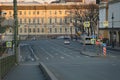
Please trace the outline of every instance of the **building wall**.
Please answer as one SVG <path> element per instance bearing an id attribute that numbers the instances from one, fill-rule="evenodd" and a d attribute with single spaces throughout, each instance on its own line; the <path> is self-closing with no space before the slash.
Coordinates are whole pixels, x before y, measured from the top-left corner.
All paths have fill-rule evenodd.
<path id="1" fill-rule="evenodd" d="M 108 37 L 110 46 L 114 37 L 114 41 L 116 45 L 116 46 L 120 46 L 120 1 L 118 0 L 116 1 L 111 1 L 109 2 L 108 11 L 108 27 L 105 28 L 103 25 L 104 20 L 105 22 L 106 14 L 106 3 L 105 3 L 101 5 L 100 4 L 99 15 L 100 13 L 99 17 L 100 19 L 99 23 L 100 33 L 103 35 L 105 35 L 105 31 L 107 31 L 106 35 L 107 33 Z M 112 18 L 113 16 L 113 20 Z M 113 31 L 113 35 L 112 33 Z"/>
<path id="2" fill-rule="evenodd" d="M 52 5 L 46 4 L 41 6 L 37 5 L 35 5 L 29 6 L 31 5 L 22 6 L 22 10 L 19 5 L 18 8 L 18 20 L 19 26 L 18 30 L 19 36 L 30 36 L 34 35 L 38 36 L 42 35 L 49 36 L 54 35 L 52 36 L 61 35 L 75 35 L 75 29 L 73 25 L 71 28 L 70 24 L 70 21 L 68 17 L 66 20 L 66 16 L 68 16 L 69 11 L 62 7 L 66 5 L 61 5 L 57 6 L 59 8 L 56 8 L 56 3 L 55 5 Z M 6 19 L 14 18 L 13 17 L 13 13 L 12 6 L 8 7 L 6 7 L 4 11 L 8 14 L 6 14 Z M 6 31 L 6 35 L 9 35 L 13 33 L 13 30 L 12 29 L 9 29 Z M 72 31 L 71 33 L 71 29 L 72 27 Z M 55 10 L 54 8 L 55 6 Z"/>
<path id="3" fill-rule="evenodd" d="M 109 14 L 108 17 L 109 15 L 108 19 L 109 23 L 109 28 L 111 28 L 110 32 L 109 30 L 110 38 L 111 41 L 111 38 L 114 38 L 115 40 L 116 45 L 120 46 L 120 1 L 113 1 L 109 3 L 109 12 L 108 10 Z M 113 37 L 112 36 L 112 31 L 114 36 L 115 34 L 115 37 Z M 113 16 L 113 20 L 112 18 Z"/>
<path id="4" fill-rule="evenodd" d="M 110 3 L 109 6 L 109 18 L 108 16 L 109 23 L 109 27 L 112 28 L 112 13 L 114 18 L 113 21 L 114 19 L 114 28 L 120 28 L 120 2 L 116 3 Z"/>
<path id="5" fill-rule="evenodd" d="M 18 4 L 18 32 L 20 37 L 24 37 L 24 38 L 29 36 L 33 37 L 34 36 L 40 37 L 41 36 L 51 36 L 68 35 L 75 35 L 75 26 L 74 27 L 73 23 L 71 27 L 71 21 L 75 23 L 74 19 L 72 20 L 70 20 L 74 17 L 76 17 L 70 12 L 76 12 L 74 11 L 75 7 L 73 7 L 79 5 L 77 6 L 81 9 L 80 10 L 81 15 L 84 15 L 84 12 L 87 11 L 88 7 L 88 4 L 85 4 L 83 0 L 83 4 L 81 3 L 74 3 L 70 4 L 66 3 L 62 3 L 56 4 L 58 3 L 52 4 L 38 4 L 32 3 L 34 4 L 29 3 L 21 4 L 23 3 Z M 13 4 L 7 3 L 8 4 L 4 4 L 0 5 L 2 10 L 6 12 L 6 19 L 13 19 Z M 13 35 L 14 30 L 11 28 L 10 28 L 6 31 L 5 35 Z M 78 24 L 77 22 L 76 26 L 80 28 L 82 24 L 78 20 Z M 78 29 L 78 28 L 76 29 L 77 31 Z"/>

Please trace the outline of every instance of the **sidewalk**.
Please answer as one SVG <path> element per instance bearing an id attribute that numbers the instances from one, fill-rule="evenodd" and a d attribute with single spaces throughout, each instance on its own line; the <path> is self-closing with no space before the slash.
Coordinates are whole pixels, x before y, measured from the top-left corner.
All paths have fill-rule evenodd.
<path id="1" fill-rule="evenodd" d="M 120 53 L 120 47 L 115 46 L 113 49 L 111 46 L 107 46 L 107 49 L 110 50 L 119 51 Z"/>
<path id="2" fill-rule="evenodd" d="M 5 80 L 44 80 L 44 76 L 43 76 L 41 71 L 39 67 L 39 64 L 36 64 L 32 63 L 34 64 L 30 63 L 26 63 L 24 64 L 20 64 L 15 66 L 7 75 L 4 79 Z"/>
<path id="3" fill-rule="evenodd" d="M 104 57 L 105 55 L 104 55 L 102 50 L 97 51 L 95 48 L 95 51 L 90 51 L 86 49 L 87 50 L 82 50 L 82 52 L 80 54 L 91 57 Z M 106 58 L 107 57 L 120 57 L 120 52 L 119 54 L 120 50 L 120 47 L 111 48 L 109 45 L 107 48 L 107 50 L 112 51 L 116 51 L 115 55 L 114 53 L 106 52 Z"/>

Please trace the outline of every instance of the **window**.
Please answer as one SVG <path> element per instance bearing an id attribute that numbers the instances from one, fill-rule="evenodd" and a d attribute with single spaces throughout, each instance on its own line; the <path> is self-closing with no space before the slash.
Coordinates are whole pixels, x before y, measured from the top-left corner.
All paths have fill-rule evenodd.
<path id="1" fill-rule="evenodd" d="M 26 15 L 26 11 L 24 11 L 24 15 Z"/>
<path id="2" fill-rule="evenodd" d="M 35 22 L 35 18 L 33 18 L 33 25 Z"/>
<path id="3" fill-rule="evenodd" d="M 50 33 L 52 33 L 52 28 L 50 28 Z"/>
<path id="4" fill-rule="evenodd" d="M 55 11 L 55 16 L 57 13 L 57 11 Z"/>
<path id="5" fill-rule="evenodd" d="M 20 28 L 20 33 L 22 33 L 22 28 Z"/>
<path id="6" fill-rule="evenodd" d="M 67 24 L 67 17 L 65 17 L 65 24 Z"/>
<path id="7" fill-rule="evenodd" d="M 49 12 L 50 16 L 52 13 L 50 10 Z"/>
<path id="8" fill-rule="evenodd" d="M 19 11 L 19 15 L 22 15 L 22 11 Z"/>
<path id="9" fill-rule="evenodd" d="M 20 17 L 20 24 L 22 24 L 22 19 Z"/>
<path id="10" fill-rule="evenodd" d="M 40 29 L 38 27 L 37 30 L 38 34 L 40 31 Z"/>
<path id="11" fill-rule="evenodd" d="M 33 15 L 35 15 L 36 11 L 33 11 Z"/>
<path id="12" fill-rule="evenodd" d="M 62 18 L 60 18 L 60 24 L 62 24 Z"/>
<path id="13" fill-rule="evenodd" d="M 31 23 L 31 19 L 29 17 L 29 23 Z"/>
<path id="14" fill-rule="evenodd" d="M 30 10 L 28 14 L 31 15 L 31 11 Z"/>
<path id="15" fill-rule="evenodd" d="M 12 13 L 13 12 L 9 11 L 9 15 L 12 15 Z"/>
<path id="16" fill-rule="evenodd" d="M 26 21 L 26 17 L 24 20 L 24 23 L 26 23 L 27 19 Z"/>
<path id="17" fill-rule="evenodd" d="M 39 15 L 39 11 L 37 11 L 37 15 Z"/>
<path id="18" fill-rule="evenodd" d="M 62 11 L 59 11 L 59 14 L 62 14 Z"/>
<path id="19" fill-rule="evenodd" d="M 55 28 L 55 33 L 57 33 L 57 28 Z"/>
<path id="20" fill-rule="evenodd" d="M 65 32 L 67 32 L 67 28 L 65 28 Z"/>
<path id="21" fill-rule="evenodd" d="M 33 29 L 33 33 L 37 32 L 36 31 L 34 27 Z"/>
<path id="22" fill-rule="evenodd" d="M 42 33 L 44 33 L 44 28 L 42 28 Z"/>
<path id="23" fill-rule="evenodd" d="M 30 29 L 29 27 L 28 32 L 31 33 L 31 28 Z"/>
<path id="24" fill-rule="evenodd" d="M 40 23 L 40 18 L 37 18 L 37 23 Z"/>
<path id="25" fill-rule="evenodd" d="M 57 18 L 55 18 L 55 23 L 57 23 Z"/>
<path id="26" fill-rule="evenodd" d="M 12 29 L 10 27 L 9 32 L 10 33 L 12 33 Z"/>
<path id="27" fill-rule="evenodd" d="M 49 23 L 52 24 L 52 20 L 53 19 L 49 18 Z"/>
<path id="28" fill-rule="evenodd" d="M 28 32 L 27 31 L 26 27 L 25 29 L 24 27 L 24 33 Z"/>
<path id="29" fill-rule="evenodd" d="M 62 28 L 60 28 L 60 33 L 62 33 Z"/>
<path id="30" fill-rule="evenodd" d="M 44 18 L 42 18 L 42 23 L 44 23 Z"/>

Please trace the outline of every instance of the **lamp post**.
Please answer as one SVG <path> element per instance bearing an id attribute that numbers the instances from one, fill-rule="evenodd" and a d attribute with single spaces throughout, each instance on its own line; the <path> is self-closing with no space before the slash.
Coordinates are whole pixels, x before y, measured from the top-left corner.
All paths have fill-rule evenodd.
<path id="1" fill-rule="evenodd" d="M 70 23 L 70 27 L 71 37 L 71 41 L 73 37 L 72 35 L 72 31 L 73 23 Z"/>
<path id="2" fill-rule="evenodd" d="M 114 44 L 113 33 L 113 27 L 114 23 L 113 22 L 114 18 L 114 14 L 112 12 L 112 18 L 111 16 L 112 22 L 112 33 L 111 31 L 112 36 L 111 40 L 112 44 L 112 48 L 114 48 Z"/>
<path id="3" fill-rule="evenodd" d="M 18 38 L 17 34 L 18 36 L 18 25 L 17 12 L 17 0 L 13 0 L 14 10 L 14 51 L 16 64 L 18 64 L 18 51 L 17 53 L 18 47 L 18 41 L 16 40 L 18 40 L 17 36 Z"/>

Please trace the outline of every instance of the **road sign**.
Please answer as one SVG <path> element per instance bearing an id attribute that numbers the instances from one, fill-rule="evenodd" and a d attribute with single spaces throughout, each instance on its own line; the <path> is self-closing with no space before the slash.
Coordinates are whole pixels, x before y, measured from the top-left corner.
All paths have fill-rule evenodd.
<path id="1" fill-rule="evenodd" d="M 108 27 L 108 21 L 104 21 L 103 24 L 104 27 Z"/>
<path id="2" fill-rule="evenodd" d="M 90 22 L 89 21 L 85 21 L 83 25 L 85 26 L 83 27 L 90 27 Z"/>
<path id="3" fill-rule="evenodd" d="M 91 39 L 91 44 L 95 44 L 96 39 Z"/>
<path id="4" fill-rule="evenodd" d="M 11 48 L 12 47 L 12 43 L 13 42 L 10 41 L 6 42 L 6 46 L 7 48 Z"/>
<path id="5" fill-rule="evenodd" d="M 102 46 L 105 47 L 107 46 L 106 43 L 103 43 Z"/>
<path id="6" fill-rule="evenodd" d="M 96 45 L 100 45 L 100 41 L 97 40 L 96 43 Z"/>
<path id="7" fill-rule="evenodd" d="M 95 38 L 96 38 L 96 35 L 93 35 L 90 37 Z"/>

